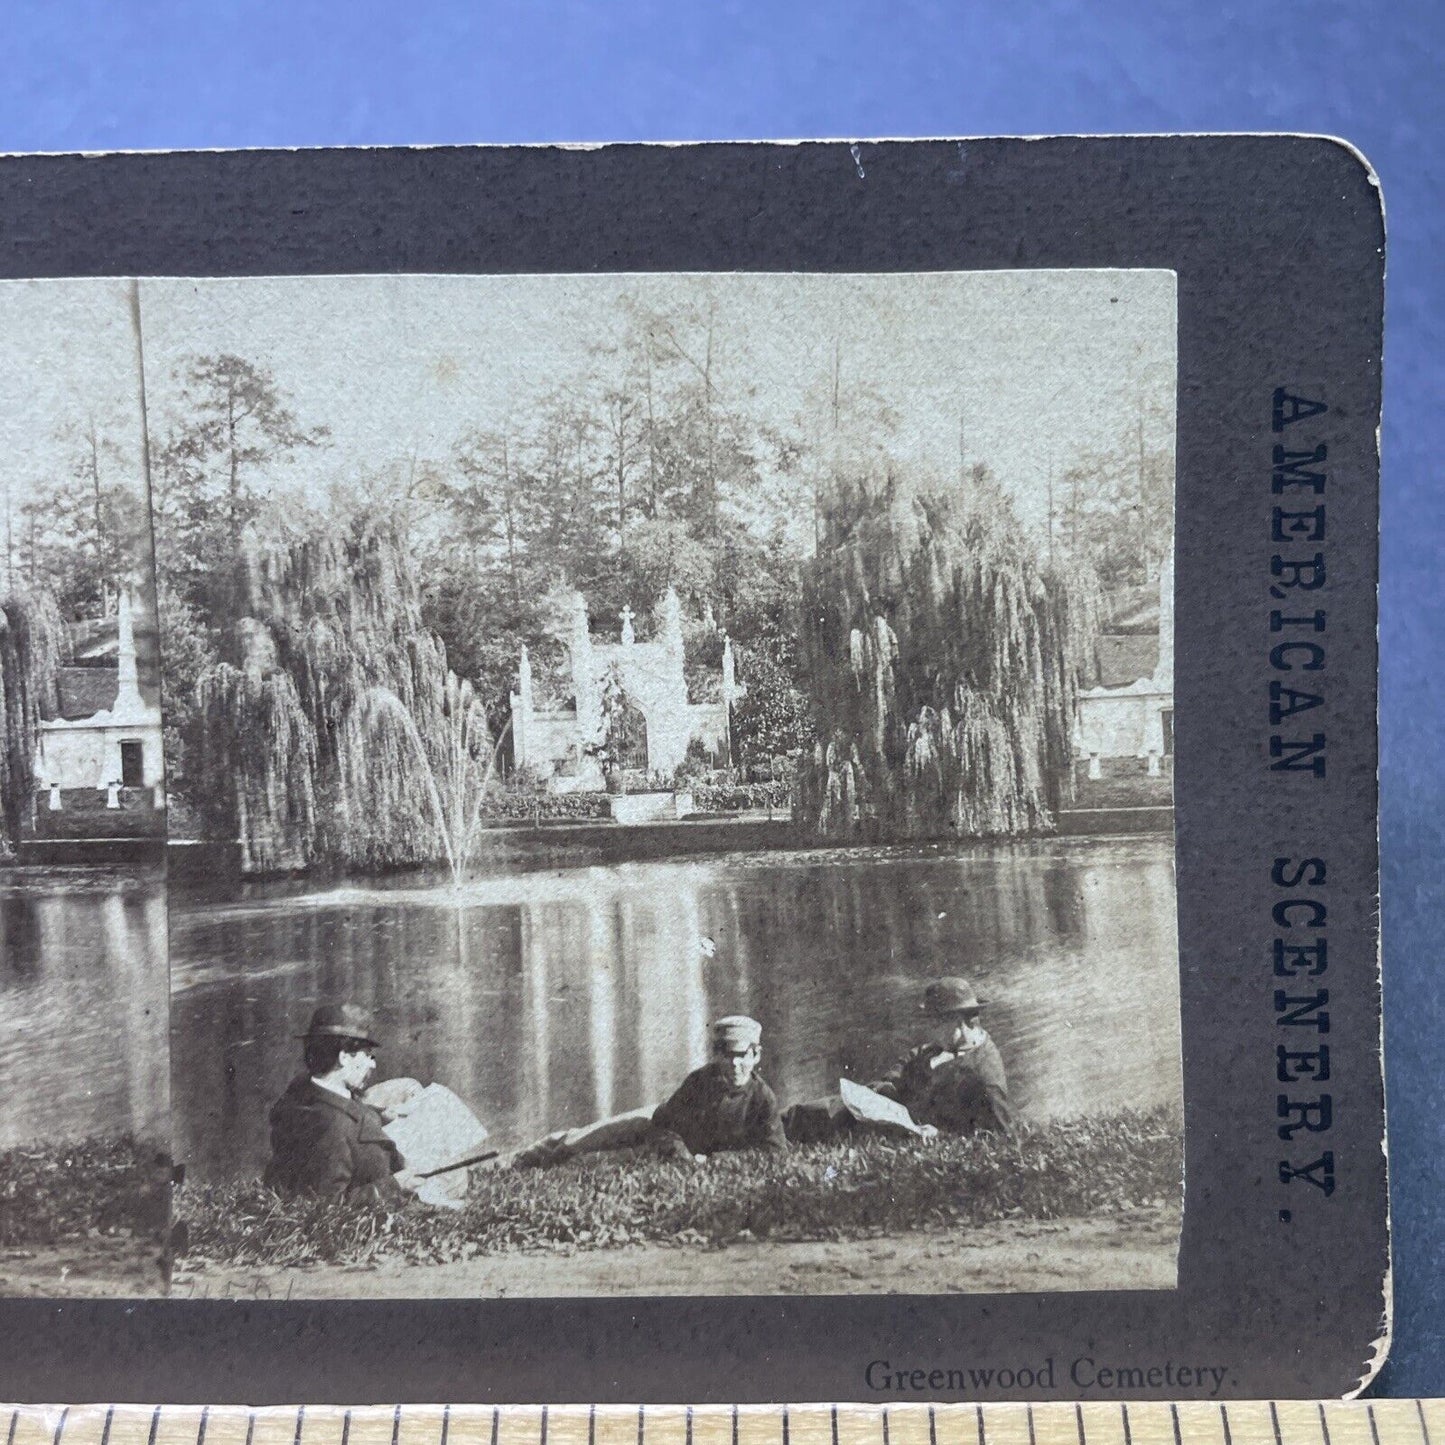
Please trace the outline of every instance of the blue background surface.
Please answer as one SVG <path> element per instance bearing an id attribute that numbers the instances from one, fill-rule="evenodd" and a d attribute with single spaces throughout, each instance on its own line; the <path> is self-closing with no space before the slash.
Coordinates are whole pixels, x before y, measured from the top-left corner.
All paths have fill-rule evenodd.
<path id="1" fill-rule="evenodd" d="M 1394 1348 L 1381 1387 L 1392 1394 L 1445 1394 L 1445 1216 L 1439 1103 L 1445 1100 L 1438 1040 L 1445 1018 L 1432 923 L 1445 898 L 1441 874 L 1442 719 L 1440 547 L 1445 499 L 1431 471 L 1445 446 L 1441 351 L 1442 164 L 1445 64 L 1437 7 L 1427 3 L 1145 3 L 939 4 L 837 0 L 825 4 L 533 3 L 141 3 L 26 0 L 0 11 L 0 149 L 27 150 L 434 143 L 1273 130 L 1338 133 L 1364 150 L 1383 180 L 1389 233 L 1381 585 L 1383 910 L 1396 1297 Z"/>

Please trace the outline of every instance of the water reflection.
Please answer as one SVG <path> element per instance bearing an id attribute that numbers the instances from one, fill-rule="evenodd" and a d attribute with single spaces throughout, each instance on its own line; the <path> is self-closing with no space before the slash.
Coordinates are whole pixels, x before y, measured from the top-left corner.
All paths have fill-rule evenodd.
<path id="1" fill-rule="evenodd" d="M 127 1132 L 162 1141 L 168 1134 L 166 915 L 164 888 L 158 878 L 108 873 L 9 871 L 0 874 L 0 1148 L 40 1140 L 59 1142 Z"/>
<path id="2" fill-rule="evenodd" d="M 841 1074 L 870 1078 L 919 1037 L 918 982 L 933 973 L 967 972 L 990 1003 L 986 1022 L 1004 1050 L 1019 1107 L 1036 1118 L 1179 1101 L 1178 971 L 1171 839 L 1147 838 L 743 855 L 536 873 L 477 881 L 460 894 L 438 887 L 253 890 L 234 903 L 172 896 L 173 1037 L 178 1151 L 202 1177 L 255 1172 L 266 1158 L 266 1109 L 298 1066 L 297 1035 L 318 999 L 347 997 L 376 1009 L 385 1041 L 381 1072 L 444 1081 L 469 1100 L 504 1144 L 659 1099 L 705 1056 L 708 1018 L 731 1011 L 751 1012 L 765 1025 L 765 1072 L 785 1103 L 827 1091 Z"/>

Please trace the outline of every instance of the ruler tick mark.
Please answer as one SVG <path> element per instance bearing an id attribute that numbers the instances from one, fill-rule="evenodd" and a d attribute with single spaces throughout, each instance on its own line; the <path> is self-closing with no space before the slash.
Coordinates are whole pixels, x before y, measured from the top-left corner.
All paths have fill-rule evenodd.
<path id="1" fill-rule="evenodd" d="M 1290 1402 L 1263 1400 L 1251 1409 L 1267 1408 L 1270 1430 L 1260 1438 L 1249 1428 L 1236 1442 L 1228 1402 L 1215 1401 L 1220 1426 L 1215 1445 L 1311 1445 L 1346 1445 L 1346 1436 L 1357 1432 L 1362 1415 L 1369 1431 L 1360 1437 L 1364 1445 L 1435 1445 L 1434 1433 L 1422 1399 L 1412 1401 L 1420 1437 L 1412 1443 L 1403 1419 L 1407 1408 L 1387 1407 L 1384 1430 L 1374 1401 L 1362 1401 L 1352 1405 L 1323 1400 Z M 96 1445 L 127 1445 L 122 1436 L 135 1436 L 130 1445 L 162 1445 L 159 1434 L 163 1419 L 170 1437 L 171 1406 L 132 1408 L 104 1406 L 101 1429 L 93 1436 L 77 1426 L 76 1443 L 85 1435 Z M 1119 1402 L 1121 1430 L 1117 1445 L 1194 1445 L 1208 1433 L 1196 1405 L 1186 1433 L 1182 1401 L 1160 1401 L 1168 1404 L 1170 1432 L 1159 1436 L 1146 1418 L 1144 1435 L 1134 1440 L 1131 1402 Z M 0 1425 L 0 1445 L 24 1445 L 17 1430 L 22 1412 L 27 1419 L 27 1440 L 45 1445 L 71 1445 L 70 1416 L 75 1406 L 58 1406 L 44 1412 L 13 1406 L 8 1429 Z M 944 1422 L 950 1429 L 940 1432 L 936 1404 L 927 1405 L 928 1430 L 920 1445 L 995 1445 L 988 1433 L 994 1406 L 969 1401 L 975 1412 L 976 1439 L 970 1439 L 962 1417 L 952 1413 Z M 294 1406 L 290 1445 L 323 1445 L 318 1436 L 328 1431 L 315 1406 Z M 487 1445 L 486 1436 L 468 1420 L 462 1421 L 463 1437 L 451 1438 L 451 1406 L 439 1406 L 439 1433 L 431 1445 Z M 519 1440 L 530 1433 L 532 1445 L 566 1445 L 560 1438 L 552 1440 L 550 1406 L 540 1406 L 528 1425 L 529 1410 L 518 1422 Z M 1025 1406 L 1026 1438 L 1021 1445 L 1059 1445 L 1051 1411 L 1044 1414 L 1044 1431 L 1040 1434 L 1037 1402 L 1019 1402 Z M 225 1435 L 244 1434 L 245 1445 L 265 1445 L 255 1438 L 259 1409 L 226 1409 L 221 1416 Z M 1095 1416 L 1085 1419 L 1081 1402 L 1072 1402 L 1074 1439 L 1070 1441 L 1062 1414 L 1057 1421 L 1067 1445 L 1103 1445 L 1094 1439 Z M 764 1413 L 757 1413 L 758 1424 L 770 1417 L 778 1431 L 774 1445 L 807 1445 L 794 1437 L 791 1405 L 779 1403 Z M 186 1445 L 224 1445 L 211 1423 L 212 1406 L 199 1407 L 193 1433 Z M 877 1403 L 874 1445 L 906 1445 L 893 1439 L 891 1404 Z M 366 1445 L 350 1439 L 353 1410 L 324 1411 L 333 1429 L 340 1418 L 334 1445 Z M 820 1445 L 842 1445 L 841 1405 L 828 1404 L 828 1433 Z M 676 1445 L 707 1445 L 706 1434 L 700 1440 L 695 1427 L 696 1407 L 686 1406 L 684 1439 Z M 636 1405 L 635 1445 L 649 1445 L 647 1406 Z M 605 1445 L 596 1427 L 598 1405 L 588 1407 L 586 1438 L 577 1445 Z M 392 1407 L 389 1445 L 401 1445 L 402 1413 L 412 1407 L 397 1404 Z M 730 1406 L 731 1445 L 741 1445 L 741 1405 Z M 501 1406 L 492 1407 L 491 1445 L 500 1445 Z M 363 1412 L 368 1427 L 378 1427 L 385 1419 L 384 1407 Z M 565 1432 L 580 1437 L 576 1412 L 568 1409 L 563 1420 Z M 1312 1403 L 1319 1433 L 1312 1437 L 1302 1423 Z M 284 1411 L 268 1413 L 268 1428 L 279 1427 Z M 117 1409 L 125 1409 L 120 1437 L 113 1428 Z M 803 1419 L 805 1434 L 818 1424 L 815 1407 L 809 1426 L 807 1410 Z M 998 1413 L 1018 1424 L 1016 1405 Z M 964 1429 L 961 1437 L 952 1429 L 955 1422 Z M 145 1420 L 145 1439 L 137 1433 Z M 86 1427 L 96 1416 L 87 1414 Z M 425 1442 L 425 1429 L 416 1438 Z M 1440 1445 L 1445 1445 L 1445 1433 L 1442 1429 Z M 243 1417 L 246 1429 L 238 1430 Z"/>

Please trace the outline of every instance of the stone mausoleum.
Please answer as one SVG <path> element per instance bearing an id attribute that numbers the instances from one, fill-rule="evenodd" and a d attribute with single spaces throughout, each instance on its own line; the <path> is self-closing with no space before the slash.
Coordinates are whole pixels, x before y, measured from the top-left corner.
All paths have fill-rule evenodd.
<path id="1" fill-rule="evenodd" d="M 1134 772 L 1157 778 L 1173 773 L 1173 710 L 1174 569 L 1171 555 L 1162 563 L 1156 589 L 1138 588 L 1137 594 L 1115 598 L 1100 640 L 1096 685 L 1081 691 L 1074 742 L 1083 775 L 1092 780 Z"/>
<path id="2" fill-rule="evenodd" d="M 34 757 L 37 797 L 33 831 L 40 837 L 145 837 L 163 831 L 165 803 L 161 708 L 157 678 L 141 679 L 131 598 L 122 591 L 114 618 L 80 627 L 69 657 L 57 672 L 58 714 L 41 722 Z"/>
<path id="3" fill-rule="evenodd" d="M 695 745 L 717 763 L 729 762 L 731 710 L 745 690 L 736 680 L 731 643 L 724 639 L 717 701 L 691 702 L 685 675 L 681 609 L 676 593 L 670 588 L 659 606 L 657 633 L 649 642 L 636 639 L 631 609 L 623 608 L 619 642 L 606 641 L 592 635 L 585 600 L 579 593 L 572 597 L 569 621 L 561 637 L 567 649 L 573 701 L 558 707 L 538 707 L 534 702 L 532 671 L 526 647 L 521 650 L 517 691 L 510 696 L 514 764 L 541 776 L 551 792 L 600 791 L 606 786 L 603 764 L 668 780 Z"/>

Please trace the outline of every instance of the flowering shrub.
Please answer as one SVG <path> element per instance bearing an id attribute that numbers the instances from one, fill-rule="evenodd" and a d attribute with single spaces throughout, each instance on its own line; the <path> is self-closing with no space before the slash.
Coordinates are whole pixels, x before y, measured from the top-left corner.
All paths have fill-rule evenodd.
<path id="1" fill-rule="evenodd" d="M 481 816 L 483 820 L 540 820 L 572 819 L 581 820 L 605 818 L 610 815 L 606 795 L 595 793 L 548 793 L 507 789 L 491 791 L 482 807 Z"/>
<path id="2" fill-rule="evenodd" d="M 691 789 L 695 809 L 700 812 L 730 812 L 770 807 L 775 811 L 787 811 L 791 804 L 791 787 L 786 781 L 760 783 L 694 784 Z"/>

